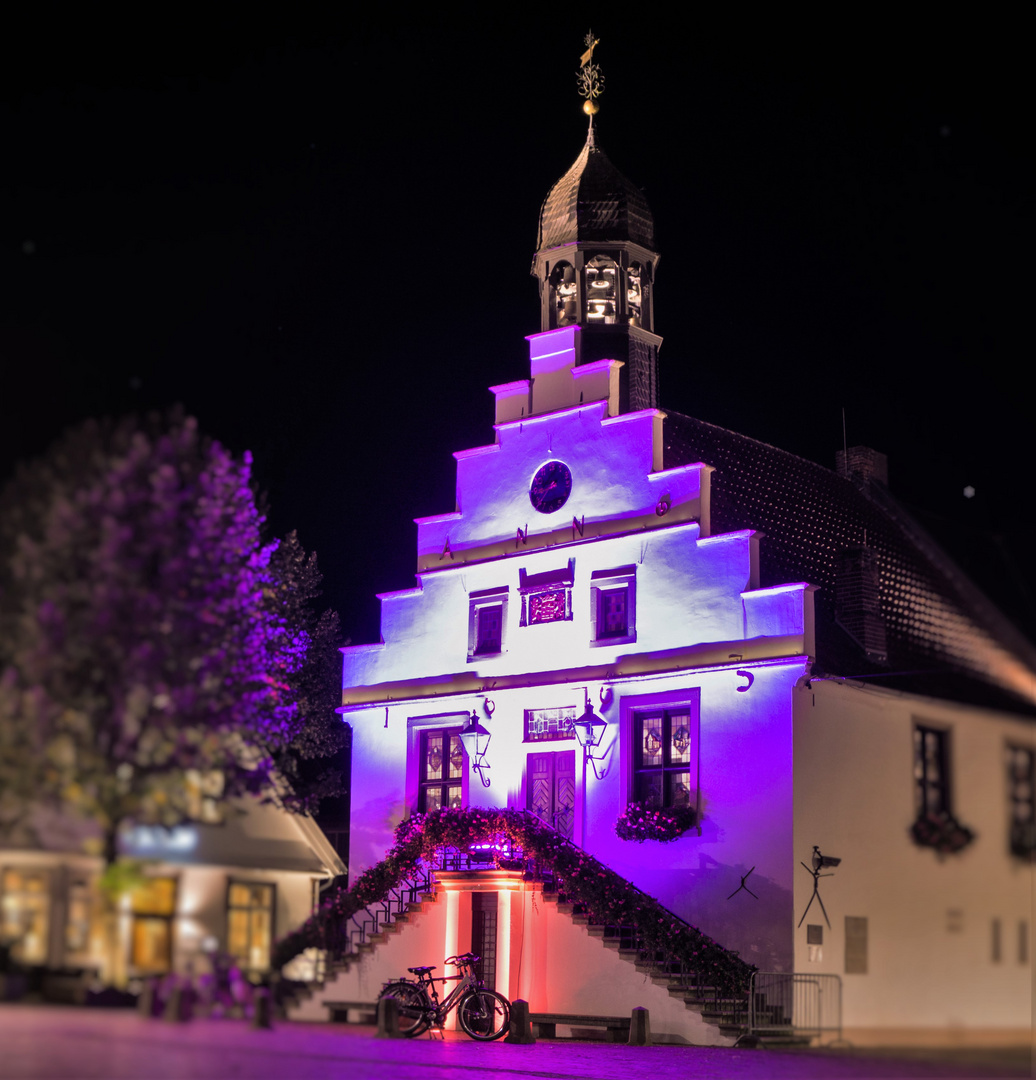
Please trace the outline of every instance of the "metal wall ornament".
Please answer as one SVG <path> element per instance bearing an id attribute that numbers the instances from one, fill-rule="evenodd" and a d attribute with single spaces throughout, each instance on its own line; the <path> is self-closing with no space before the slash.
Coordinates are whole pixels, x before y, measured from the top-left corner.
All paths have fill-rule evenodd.
<path id="1" fill-rule="evenodd" d="M 799 863 L 813 876 L 813 892 L 798 924 L 800 928 L 815 898 L 818 901 L 829 929 L 831 924 L 825 907 L 819 893 L 819 878 L 833 876 L 833 874 L 822 874 L 821 870 L 838 866 L 842 860 L 837 857 L 826 856 L 821 853 L 818 846 L 814 845 L 811 860 L 812 868 L 804 863 Z"/>
<path id="2" fill-rule="evenodd" d="M 727 898 L 728 901 L 743 890 L 758 900 L 759 898 L 746 884 L 748 878 L 754 871 L 756 867 L 754 865 L 748 872 L 740 876 L 740 885 Z"/>

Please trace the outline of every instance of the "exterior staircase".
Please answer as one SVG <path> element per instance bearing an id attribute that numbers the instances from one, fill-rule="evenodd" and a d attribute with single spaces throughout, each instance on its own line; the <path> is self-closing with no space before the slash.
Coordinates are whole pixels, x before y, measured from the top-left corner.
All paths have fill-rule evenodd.
<path id="1" fill-rule="evenodd" d="M 668 991 L 670 996 L 683 1002 L 687 1009 L 700 1015 L 705 1023 L 717 1029 L 725 1041 L 734 1041 L 747 1031 L 749 1004 L 748 994 L 730 994 L 717 987 L 708 985 L 698 974 L 676 970 L 671 961 L 650 953 L 638 944 L 636 928 L 595 923 L 580 905 L 568 901 L 558 894 L 544 891 L 543 901 L 555 904 L 559 913 L 568 914 L 573 924 L 586 927 L 588 935 L 599 940 L 604 948 L 612 950 L 655 985 Z"/>
<path id="2" fill-rule="evenodd" d="M 288 963 L 276 993 L 283 1013 L 294 1019 L 328 1020 L 326 1002 L 349 1000 L 358 1004 L 375 1002 L 383 983 L 416 964 L 441 964 L 445 925 L 445 905 L 436 904 L 436 871 L 475 873 L 500 867 L 519 872 L 553 911 L 557 947 L 577 950 L 591 966 L 588 938 L 594 938 L 643 977 L 636 982 L 658 1010 L 694 1036 L 691 1041 L 727 1046 L 748 1032 L 752 1018 L 756 1027 L 791 1033 L 791 1022 L 759 992 L 750 1004 L 748 986 L 753 968 L 722 948 L 602 864 L 594 880 L 610 875 L 612 894 L 621 893 L 630 913 L 641 912 L 649 921 L 642 932 L 635 919 L 622 926 L 593 921 L 590 913 L 599 901 L 582 896 L 587 855 L 549 829 L 545 845 L 541 821 L 506 811 L 482 811 L 484 829 L 512 829 L 506 852 L 481 852 L 466 831 L 463 849 L 438 842 L 409 864 L 417 868 L 400 880 L 393 868 L 393 857 L 409 839 L 406 835 L 386 861 L 366 871 L 361 880 L 362 892 L 339 893 L 320 911 L 317 934 L 309 930 L 297 938 L 296 953 L 307 945 L 320 956 L 305 982 L 292 982 Z M 555 919 L 565 914 L 564 924 L 585 928 L 587 937 L 562 946 L 566 932 Z M 407 936 L 405 948 L 391 939 L 419 920 L 427 920 L 422 933 Z M 672 938 L 647 931 L 657 915 L 669 922 Z M 355 897 L 377 895 L 377 880 L 384 880 L 387 889 L 378 900 L 359 906 Z M 620 987 L 627 983 L 613 963 L 607 964 Z M 574 865 L 583 872 L 566 881 L 566 874 Z M 523 851 L 526 839 L 539 858 Z M 684 1009 L 696 1015 L 683 1022 Z"/>

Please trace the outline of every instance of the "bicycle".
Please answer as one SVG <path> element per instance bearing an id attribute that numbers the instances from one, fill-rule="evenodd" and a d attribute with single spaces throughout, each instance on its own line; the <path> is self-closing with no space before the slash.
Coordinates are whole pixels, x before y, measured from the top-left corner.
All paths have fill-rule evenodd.
<path id="1" fill-rule="evenodd" d="M 435 970 L 434 966 L 407 968 L 409 972 L 417 977 L 417 982 L 404 978 L 386 983 L 378 999 L 390 997 L 396 999 L 400 1034 L 413 1038 L 433 1026 L 441 1031 L 447 1016 L 456 1007 L 459 1025 L 471 1038 L 480 1041 L 494 1041 L 507 1033 L 509 1026 L 510 1003 L 504 996 L 485 987 L 473 968 L 481 959 L 470 952 L 446 959 L 444 963 L 459 968 L 462 974 L 435 978 L 430 973 Z M 440 1003 L 435 983 L 460 980 Z"/>

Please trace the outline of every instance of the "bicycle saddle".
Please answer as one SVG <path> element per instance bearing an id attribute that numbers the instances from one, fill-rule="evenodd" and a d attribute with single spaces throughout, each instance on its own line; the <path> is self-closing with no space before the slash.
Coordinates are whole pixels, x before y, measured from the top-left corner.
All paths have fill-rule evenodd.
<path id="1" fill-rule="evenodd" d="M 420 967 L 411 967 L 406 970 L 413 974 L 419 976 L 429 972 L 435 969 L 435 966 L 424 966 Z"/>

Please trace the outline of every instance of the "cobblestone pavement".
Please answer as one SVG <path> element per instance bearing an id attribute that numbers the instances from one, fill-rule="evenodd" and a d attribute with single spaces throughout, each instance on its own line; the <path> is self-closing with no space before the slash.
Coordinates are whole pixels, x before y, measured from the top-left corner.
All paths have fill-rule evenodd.
<path id="1" fill-rule="evenodd" d="M 474 1043 L 461 1035 L 448 1035 L 446 1040 L 378 1040 L 370 1027 L 279 1024 L 273 1031 L 253 1031 L 240 1021 L 197 1020 L 180 1026 L 141 1018 L 130 1012 L 24 1005 L 0 1006 L 0 1077 L 12 1080 L 227 1080 L 239 1077 L 249 1080 L 389 1080 L 412 1077 L 427 1080 L 516 1080 L 520 1077 L 608 1080 L 677 1080 L 821 1078 L 989 1078 L 1030 1076 L 1029 1060 L 1021 1051 L 945 1054 L 898 1052 L 771 1051 L 659 1046 L 640 1048 L 593 1043 L 541 1041 L 531 1046 Z"/>

